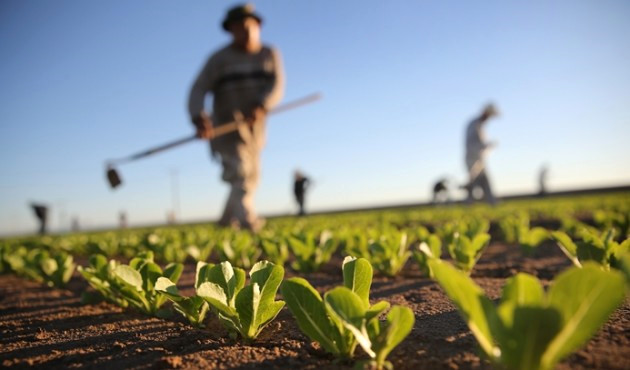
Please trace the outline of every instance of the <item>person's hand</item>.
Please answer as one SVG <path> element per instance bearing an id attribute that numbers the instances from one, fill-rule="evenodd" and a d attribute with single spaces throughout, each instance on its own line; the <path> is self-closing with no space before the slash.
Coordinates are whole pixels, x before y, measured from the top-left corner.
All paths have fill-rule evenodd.
<path id="1" fill-rule="evenodd" d="M 207 114 L 202 113 L 200 116 L 194 117 L 192 121 L 195 126 L 197 131 L 196 134 L 198 138 L 205 139 L 212 139 L 214 136 L 214 132 L 211 119 Z"/>
<path id="2" fill-rule="evenodd" d="M 257 122 L 263 121 L 267 113 L 267 111 L 261 106 L 256 106 L 251 112 L 248 116 L 245 117 L 246 122 L 250 125 L 250 127 L 254 125 Z"/>

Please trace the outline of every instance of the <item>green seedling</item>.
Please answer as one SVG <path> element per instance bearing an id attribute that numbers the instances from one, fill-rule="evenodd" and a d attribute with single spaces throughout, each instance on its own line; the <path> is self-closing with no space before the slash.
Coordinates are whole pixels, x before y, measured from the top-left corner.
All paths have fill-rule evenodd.
<path id="1" fill-rule="evenodd" d="M 371 242 L 368 246 L 368 258 L 374 269 L 383 274 L 389 276 L 394 276 L 398 274 L 405 265 L 411 255 L 407 242 L 407 234 L 393 230 L 382 234 L 378 240 Z"/>
<path id="2" fill-rule="evenodd" d="M 153 262 L 153 252 L 144 252 L 134 258 L 126 265 L 114 261 L 104 264 L 104 256 L 96 257 L 90 261 L 90 266 L 79 270 L 89 283 L 107 299 L 115 303 L 122 301 L 127 302 L 121 306 L 133 307 L 148 315 L 163 316 L 169 313 L 159 308 L 165 303 L 167 298 L 155 290 L 155 285 L 159 277 L 165 277 L 174 282 L 178 281 L 184 268 L 181 264 L 171 263 L 163 270 Z"/>
<path id="3" fill-rule="evenodd" d="M 530 228 L 530 220 L 526 213 L 518 216 L 509 216 L 501 220 L 499 224 L 507 243 L 514 243 L 519 244 L 525 253 L 529 254 L 544 241 L 549 238 L 549 232 L 545 229 L 541 227 L 536 227 Z"/>
<path id="4" fill-rule="evenodd" d="M 284 276 L 284 268 L 267 261 L 262 261 L 255 264 L 249 272 L 250 284 L 245 287 L 245 271 L 239 268 L 233 268 L 228 261 L 215 265 L 209 265 L 206 269 L 200 267 L 197 278 L 197 295 L 209 303 L 217 313 L 220 320 L 230 332 L 232 337 L 239 335 L 246 341 L 252 341 L 259 335 L 263 328 L 273 320 L 284 306 L 285 302 L 281 301 L 275 301 L 275 296 Z"/>
<path id="5" fill-rule="evenodd" d="M 451 257 L 454 261 L 457 268 L 469 275 L 485 248 L 489 245 L 490 239 L 490 235 L 486 233 L 477 234 L 472 240 L 466 236 L 455 233 L 452 244 L 448 244 L 448 251 Z"/>
<path id="6" fill-rule="evenodd" d="M 372 279 L 372 268 L 369 262 L 362 258 L 356 259 L 347 256 L 343 265 L 344 286 L 335 288 L 324 294 L 324 298 L 303 278 L 290 278 L 282 285 L 282 293 L 301 330 L 311 339 L 319 343 L 324 350 L 340 358 L 352 358 L 358 343 L 372 359 L 369 363 L 379 369 L 391 365 L 386 360 L 387 354 L 407 336 L 413 326 L 414 320 L 413 314 L 409 308 L 397 306 L 390 311 L 385 322 L 380 323 L 377 317 L 389 308 L 389 302 L 381 301 L 373 305 L 369 304 L 369 295 Z"/>
<path id="7" fill-rule="evenodd" d="M 71 278 L 76 266 L 73 261 L 73 256 L 65 252 L 50 252 L 42 248 L 36 248 L 28 251 L 25 247 L 19 247 L 7 253 L 3 258 L 8 268 L 19 275 L 24 276 L 38 282 L 43 283 L 51 287 L 63 288 Z"/>
<path id="8" fill-rule="evenodd" d="M 433 276 L 428 263 L 428 258 L 441 258 L 442 250 L 442 243 L 439 237 L 434 234 L 430 234 L 426 228 L 420 228 L 418 235 L 418 242 L 417 249 L 413 249 L 413 256 L 418 264 L 421 271 L 426 275 L 432 278 Z"/>
<path id="9" fill-rule="evenodd" d="M 336 250 L 338 245 L 332 237 L 332 232 L 325 230 L 316 238 L 314 234 L 309 232 L 303 232 L 287 238 L 287 242 L 295 258 L 291 266 L 294 270 L 302 272 L 313 272 L 318 270 L 323 264 L 328 262 Z"/>
<path id="10" fill-rule="evenodd" d="M 189 297 L 182 296 L 179 292 L 175 283 L 165 277 L 159 277 L 155 286 L 155 290 L 159 292 L 172 302 L 174 309 L 182 315 L 195 327 L 203 327 L 203 323 L 210 306 L 203 298 L 197 295 Z M 203 262 L 197 262 L 195 289 L 202 281 L 202 277 L 207 275 L 206 270 L 213 266 Z"/>
<path id="11" fill-rule="evenodd" d="M 625 283 L 623 275 L 614 271 L 602 271 L 597 264 L 588 263 L 582 268 L 571 268 L 557 276 L 546 295 L 540 282 L 533 276 L 522 273 L 508 279 L 497 307 L 485 296 L 483 290 L 464 273 L 437 259 L 431 259 L 429 263 L 437 281 L 455 305 L 485 354 L 500 367 L 518 370 L 551 370 L 561 360 L 583 345 L 605 322 L 624 297 Z"/>
<path id="12" fill-rule="evenodd" d="M 607 232 L 600 234 L 587 229 L 582 229 L 579 233 L 581 236 L 581 240 L 574 241 L 565 233 L 561 231 L 552 232 L 552 237 L 563 252 L 572 262 L 576 266 L 581 268 L 583 261 L 592 261 L 597 263 L 607 270 L 611 268 L 619 268 L 621 256 L 630 251 L 630 239 L 626 239 L 623 243 L 619 243 L 614 240 L 614 230 L 612 229 Z"/>

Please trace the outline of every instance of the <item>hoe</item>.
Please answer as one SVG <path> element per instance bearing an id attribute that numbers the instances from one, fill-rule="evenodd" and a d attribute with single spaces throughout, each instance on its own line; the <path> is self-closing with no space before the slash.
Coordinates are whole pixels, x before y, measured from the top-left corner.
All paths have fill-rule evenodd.
<path id="1" fill-rule="evenodd" d="M 148 149 L 144 151 L 125 157 L 113 160 L 106 161 L 106 175 L 109 185 L 113 189 L 122 184 L 121 177 L 114 166 L 130 162 L 147 157 L 160 152 L 191 142 L 198 139 L 196 135 L 192 135 Z M 275 114 L 296 108 L 303 105 L 311 103 L 322 98 L 318 92 L 293 101 L 283 104 L 272 110 L 269 114 Z M 237 131 L 240 125 L 245 124 L 241 121 L 235 121 L 214 128 L 214 138 L 224 135 L 231 132 Z"/>

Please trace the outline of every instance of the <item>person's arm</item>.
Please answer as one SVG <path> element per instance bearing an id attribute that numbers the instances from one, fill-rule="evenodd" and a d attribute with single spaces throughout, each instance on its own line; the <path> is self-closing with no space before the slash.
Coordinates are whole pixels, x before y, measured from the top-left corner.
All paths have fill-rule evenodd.
<path id="1" fill-rule="evenodd" d="M 215 58 L 211 56 L 208 60 L 194 82 L 189 95 L 188 104 L 188 108 L 192 123 L 196 128 L 198 137 L 205 139 L 209 139 L 213 137 L 213 130 L 211 118 L 205 110 L 204 103 L 206 94 L 212 91 L 216 78 Z"/>
<path id="2" fill-rule="evenodd" d="M 281 56 L 277 49 L 273 48 L 270 48 L 273 62 L 273 77 L 263 91 L 260 96 L 258 105 L 255 109 L 254 115 L 256 116 L 265 114 L 272 109 L 279 103 L 283 96 L 285 83 L 284 70 Z M 260 118 L 259 116 L 254 118 Z"/>

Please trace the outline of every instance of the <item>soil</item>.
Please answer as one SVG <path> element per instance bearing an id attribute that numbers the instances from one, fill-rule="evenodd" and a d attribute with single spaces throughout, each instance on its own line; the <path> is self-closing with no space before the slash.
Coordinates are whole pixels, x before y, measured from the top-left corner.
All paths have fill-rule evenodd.
<path id="1" fill-rule="evenodd" d="M 208 318 L 205 329 L 195 329 L 177 315 L 169 319 L 152 318 L 105 303 L 81 305 L 81 292 L 91 289 L 76 272 L 67 289 L 55 289 L 11 275 L 0 275 L 0 367 L 89 368 L 196 368 L 301 368 L 308 369 L 351 368 L 353 363 L 339 362 L 312 343 L 301 333 L 286 307 L 253 344 L 245 344 L 232 340 L 215 317 Z M 421 275 L 414 261 L 410 260 L 403 273 L 395 278 L 375 277 L 371 293 L 372 301 L 383 300 L 413 308 L 417 321 L 410 335 L 390 354 L 389 359 L 397 369 L 491 369 L 489 362 L 480 357 L 475 339 L 439 286 Z M 525 256 L 519 248 L 493 243 L 483 255 L 472 274 L 474 279 L 492 299 L 497 298 L 506 278 L 518 272 L 529 272 L 547 283 L 559 272 L 571 264 L 552 242 L 541 245 L 531 256 Z M 630 300 L 626 300 L 614 313 L 604 327 L 581 349 L 559 365 L 558 369 L 630 369 Z M 300 274 L 322 292 L 341 283 L 341 258 L 337 257 L 316 274 Z M 185 294 L 192 294 L 195 270 L 194 264 L 187 264 L 179 285 Z M 357 357 L 366 358 L 358 348 Z M 287 277 L 296 275 L 287 269 Z"/>

